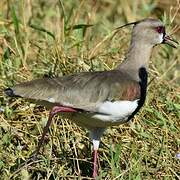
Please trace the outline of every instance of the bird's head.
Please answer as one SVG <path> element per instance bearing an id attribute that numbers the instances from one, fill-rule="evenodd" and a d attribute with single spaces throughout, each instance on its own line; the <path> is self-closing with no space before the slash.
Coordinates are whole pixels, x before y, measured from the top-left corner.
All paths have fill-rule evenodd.
<path id="1" fill-rule="evenodd" d="M 133 29 L 133 33 L 134 37 L 135 38 L 143 42 L 144 43 L 149 44 L 153 46 L 157 45 L 158 44 L 164 43 L 169 45 L 173 47 L 177 47 L 173 44 L 178 42 L 176 41 L 166 34 L 165 26 L 163 24 L 160 20 L 156 19 L 146 19 L 136 23 Z"/>
<path id="2" fill-rule="evenodd" d="M 149 18 L 140 21 L 129 23 L 125 25 L 118 28 L 118 29 L 125 26 L 129 25 L 134 24 L 133 30 L 132 33 L 132 41 L 136 42 L 140 42 L 145 45 L 154 46 L 162 43 L 167 44 L 175 48 L 175 43 L 179 43 L 173 39 L 168 35 L 166 33 L 165 27 L 163 23 L 159 20 L 157 19 L 153 19 Z"/>

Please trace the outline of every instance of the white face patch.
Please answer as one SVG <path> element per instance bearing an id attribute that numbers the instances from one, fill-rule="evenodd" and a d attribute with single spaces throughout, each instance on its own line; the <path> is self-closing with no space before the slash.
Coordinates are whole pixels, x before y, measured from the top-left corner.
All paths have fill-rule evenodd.
<path id="1" fill-rule="evenodd" d="M 159 43 L 162 43 L 163 42 L 163 38 L 164 34 L 162 33 L 160 34 L 159 35 Z"/>

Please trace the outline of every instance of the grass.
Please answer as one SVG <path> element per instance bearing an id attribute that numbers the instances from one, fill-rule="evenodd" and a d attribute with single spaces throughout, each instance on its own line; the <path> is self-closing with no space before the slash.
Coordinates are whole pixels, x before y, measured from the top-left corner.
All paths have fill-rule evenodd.
<path id="1" fill-rule="evenodd" d="M 26 160 L 35 149 L 48 117 L 48 110 L 21 99 L 10 99 L 4 96 L 3 89 L 14 84 L 46 75 L 58 76 L 84 71 L 110 70 L 123 60 L 130 38 L 131 27 L 124 28 L 114 36 L 113 29 L 128 22 L 151 16 L 159 18 L 166 23 L 167 31 L 173 33 L 175 40 L 179 38 L 179 30 L 178 21 L 180 5 L 169 2 L 162 7 L 160 1 L 114 1 L 110 0 L 102 1 L 69 0 L 65 1 L 60 0 L 54 1 L 21 1 L 0 0 L 1 9 L 0 16 L 0 169 L 1 179 L 91 179 L 92 167 L 91 160 L 92 150 L 87 131 L 78 127 L 69 120 L 63 119 L 59 116 L 55 118 L 46 140 L 43 153 L 38 160 L 28 166 L 16 171 L 22 162 Z M 103 136 L 100 148 L 100 164 L 99 179 L 131 179 L 135 180 L 144 179 L 180 179 L 180 161 L 175 155 L 180 152 L 180 116 L 179 112 L 180 108 L 179 79 L 178 69 L 180 56 L 179 47 L 175 49 L 164 45 L 160 45 L 154 49 L 149 71 L 150 81 L 147 100 L 145 106 L 134 119 L 133 123 L 109 128 Z"/>

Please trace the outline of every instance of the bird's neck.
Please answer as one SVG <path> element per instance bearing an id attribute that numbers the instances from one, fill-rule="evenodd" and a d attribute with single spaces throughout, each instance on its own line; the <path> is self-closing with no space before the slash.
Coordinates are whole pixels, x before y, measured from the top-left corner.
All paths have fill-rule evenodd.
<path id="1" fill-rule="evenodd" d="M 143 67 L 147 69 L 148 69 L 148 62 L 150 58 L 152 49 L 153 48 L 152 46 L 142 42 L 138 41 L 132 41 L 130 45 L 130 47 L 127 54 L 125 59 L 117 68 L 117 69 L 128 72 L 132 75 L 135 76 L 135 79 L 138 79 L 138 76 L 139 70 L 142 66 Z"/>

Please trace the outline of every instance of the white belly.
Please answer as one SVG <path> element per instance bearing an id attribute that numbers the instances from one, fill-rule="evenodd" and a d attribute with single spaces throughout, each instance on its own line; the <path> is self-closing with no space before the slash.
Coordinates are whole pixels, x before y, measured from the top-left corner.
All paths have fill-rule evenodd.
<path id="1" fill-rule="evenodd" d="M 71 119 L 76 123 L 89 129 L 89 128 L 94 127 L 100 127 L 104 128 L 110 126 L 116 125 L 124 123 L 133 112 L 134 112 L 138 105 L 138 100 L 133 100 L 135 101 L 115 101 L 113 102 L 107 101 L 98 105 L 97 108 L 97 112 L 89 113 L 78 113 L 72 114 L 74 115 L 69 118 Z"/>
<path id="2" fill-rule="evenodd" d="M 136 101 L 115 101 L 113 102 L 107 101 L 99 105 L 98 110 L 98 114 L 96 114 L 92 117 L 99 119 L 103 121 L 110 121 L 115 122 L 119 120 L 125 119 L 125 120 L 134 112 L 138 105 L 138 100 L 134 100 Z"/>

